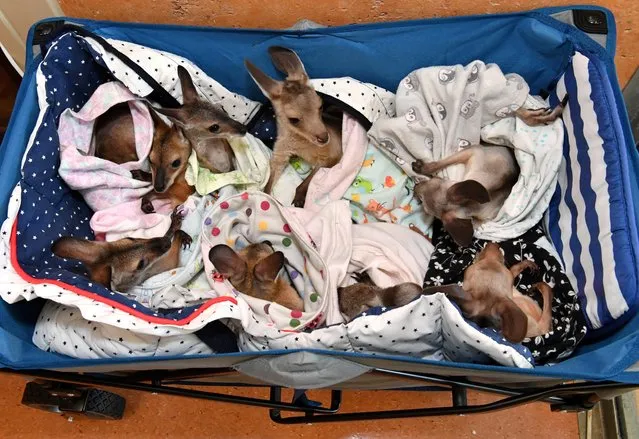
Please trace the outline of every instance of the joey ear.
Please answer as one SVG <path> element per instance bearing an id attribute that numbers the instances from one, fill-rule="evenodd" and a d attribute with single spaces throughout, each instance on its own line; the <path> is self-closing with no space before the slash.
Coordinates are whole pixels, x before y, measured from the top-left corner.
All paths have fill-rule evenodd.
<path id="1" fill-rule="evenodd" d="M 178 120 L 182 122 L 183 122 L 184 117 L 182 108 L 163 108 L 153 107 L 153 110 L 158 113 L 162 114 L 169 117 L 173 120 Z"/>
<path id="2" fill-rule="evenodd" d="M 177 71 L 181 86 L 183 98 L 183 105 L 191 104 L 199 100 L 199 96 L 196 87 L 195 87 L 191 77 L 186 68 L 178 64 Z"/>
<path id="3" fill-rule="evenodd" d="M 180 142 L 185 143 L 189 143 L 188 139 L 186 136 L 185 132 L 185 128 L 183 124 L 177 120 L 172 120 L 173 123 L 171 128 L 172 132 L 176 135 Z"/>
<path id="4" fill-rule="evenodd" d="M 254 277 L 259 281 L 265 282 L 267 281 L 271 282 L 275 280 L 278 274 L 284 265 L 285 259 L 284 255 L 281 251 L 277 251 L 262 259 L 254 268 Z"/>
<path id="5" fill-rule="evenodd" d="M 154 126 L 154 131 L 162 130 L 165 131 L 169 130 L 170 128 L 169 124 L 162 118 L 153 106 L 148 105 L 149 112 Z"/>
<path id="6" fill-rule="evenodd" d="M 244 279 L 247 273 L 247 264 L 235 251 L 226 245 L 222 244 L 213 247 L 209 252 L 209 258 L 216 270 L 231 281 L 231 283 L 240 282 Z"/>
<path id="7" fill-rule="evenodd" d="M 279 46 L 271 46 L 268 50 L 274 65 L 279 71 L 286 74 L 288 79 L 292 80 L 307 81 L 308 77 L 303 64 L 298 55 L 293 50 Z"/>
<path id="8" fill-rule="evenodd" d="M 74 259 L 82 262 L 86 267 L 89 272 L 89 276 L 91 280 L 104 286 L 110 289 L 111 275 L 111 268 L 108 262 L 108 253 L 110 244 L 106 242 L 84 240 L 71 237 L 63 237 L 55 241 L 52 247 L 52 251 L 56 256 L 67 259 Z"/>
<path id="9" fill-rule="evenodd" d="M 250 75 L 259 87 L 263 94 L 270 99 L 277 98 L 281 95 L 282 86 L 281 82 L 274 79 L 270 77 L 257 67 L 249 61 L 245 59 L 245 65 Z"/>
<path id="10" fill-rule="evenodd" d="M 528 323 L 528 319 L 525 313 L 510 299 L 505 299 L 499 301 L 493 305 L 492 314 L 498 316 L 501 321 L 501 330 L 505 338 L 512 343 L 520 343 L 526 336 Z"/>
<path id="11" fill-rule="evenodd" d="M 490 196 L 486 188 L 480 183 L 475 180 L 466 180 L 452 185 L 447 191 L 447 200 L 456 204 L 460 204 L 472 201 L 482 204 L 486 203 L 490 201 Z"/>
<path id="12" fill-rule="evenodd" d="M 100 264 L 88 267 L 90 275 L 90 278 L 93 282 L 98 283 L 108 288 L 111 288 L 112 268 L 109 264 Z"/>
<path id="13" fill-rule="evenodd" d="M 78 260 L 87 265 L 94 265 L 99 263 L 106 255 L 109 244 L 106 242 L 91 241 L 69 237 L 63 237 L 55 241 L 52 247 L 52 251 L 56 256 L 67 259 L 73 259 Z"/>
<path id="14" fill-rule="evenodd" d="M 444 215 L 442 219 L 444 228 L 458 245 L 464 247 L 468 247 L 472 242 L 474 231 L 472 221 L 468 219 L 460 219 L 450 215 Z"/>

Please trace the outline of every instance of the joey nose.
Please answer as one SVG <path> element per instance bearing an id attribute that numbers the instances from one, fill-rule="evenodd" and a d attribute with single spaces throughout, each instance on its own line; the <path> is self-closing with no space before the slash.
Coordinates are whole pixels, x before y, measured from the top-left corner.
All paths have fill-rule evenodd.
<path id="1" fill-rule="evenodd" d="M 244 135 L 248 132 L 247 127 L 246 127 L 242 125 L 238 130 L 239 134 L 239 135 L 243 136 Z"/>
<path id="2" fill-rule="evenodd" d="M 320 144 L 326 144 L 329 140 L 329 133 L 327 132 L 325 132 L 320 135 L 316 136 L 317 142 Z"/>
<path id="3" fill-rule="evenodd" d="M 166 173 L 164 167 L 158 167 L 155 173 L 153 180 L 153 186 L 155 191 L 159 193 L 163 193 L 167 188 L 165 180 L 166 180 Z"/>

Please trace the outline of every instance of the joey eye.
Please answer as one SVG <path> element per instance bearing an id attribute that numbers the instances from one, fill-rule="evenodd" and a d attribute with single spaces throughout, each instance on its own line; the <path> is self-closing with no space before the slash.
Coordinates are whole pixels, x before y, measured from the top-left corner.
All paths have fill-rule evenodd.
<path id="1" fill-rule="evenodd" d="M 218 124 L 214 124 L 209 127 L 209 131 L 213 133 L 216 133 L 220 131 L 220 126 Z"/>
<path id="2" fill-rule="evenodd" d="M 172 167 L 174 168 L 178 168 L 180 166 L 181 162 L 181 160 L 177 159 L 178 160 L 174 160 L 171 164 Z"/>
<path id="3" fill-rule="evenodd" d="M 137 266 L 137 270 L 141 270 L 145 267 L 146 263 L 144 259 L 141 259 L 138 264 Z"/>
<path id="4" fill-rule="evenodd" d="M 298 125 L 300 121 L 300 119 L 298 118 L 289 118 L 289 122 L 293 125 Z"/>

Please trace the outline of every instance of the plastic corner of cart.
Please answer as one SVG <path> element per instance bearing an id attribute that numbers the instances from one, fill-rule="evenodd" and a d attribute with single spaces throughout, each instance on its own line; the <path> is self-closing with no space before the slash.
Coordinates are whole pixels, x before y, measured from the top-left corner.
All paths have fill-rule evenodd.
<path id="1" fill-rule="evenodd" d="M 549 16 L 551 16 L 560 12 L 569 11 L 574 11 L 578 10 L 583 11 L 598 11 L 604 14 L 606 18 L 607 31 L 606 36 L 606 43 L 605 48 L 609 55 L 614 58 L 616 51 L 616 47 L 617 33 L 615 16 L 611 10 L 605 7 L 596 5 L 567 5 L 565 6 L 559 6 L 539 8 L 533 10 L 533 12 L 540 13 Z"/>

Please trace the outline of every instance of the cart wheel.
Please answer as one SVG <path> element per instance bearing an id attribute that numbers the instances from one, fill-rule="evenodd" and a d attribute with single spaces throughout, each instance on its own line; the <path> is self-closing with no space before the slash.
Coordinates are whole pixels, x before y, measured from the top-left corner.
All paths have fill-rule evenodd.
<path id="1" fill-rule="evenodd" d="M 103 419 L 117 420 L 122 419 L 126 403 L 125 399 L 119 395 L 106 391 L 98 389 L 88 389 L 86 397 L 86 402 L 84 412 L 88 417 Z"/>
<path id="2" fill-rule="evenodd" d="M 68 384 L 45 381 L 36 381 L 27 383 L 22 400 L 22 404 L 34 408 L 55 413 L 80 413 L 92 418 L 99 419 L 117 420 L 122 419 L 126 403 L 125 399 L 116 394 L 99 389 L 78 387 L 72 384 Z"/>
<path id="3" fill-rule="evenodd" d="M 62 413 L 59 407 L 59 398 L 51 395 L 49 391 L 45 386 L 35 382 L 28 382 L 23 393 L 22 404 L 30 407 L 54 413 Z"/>

